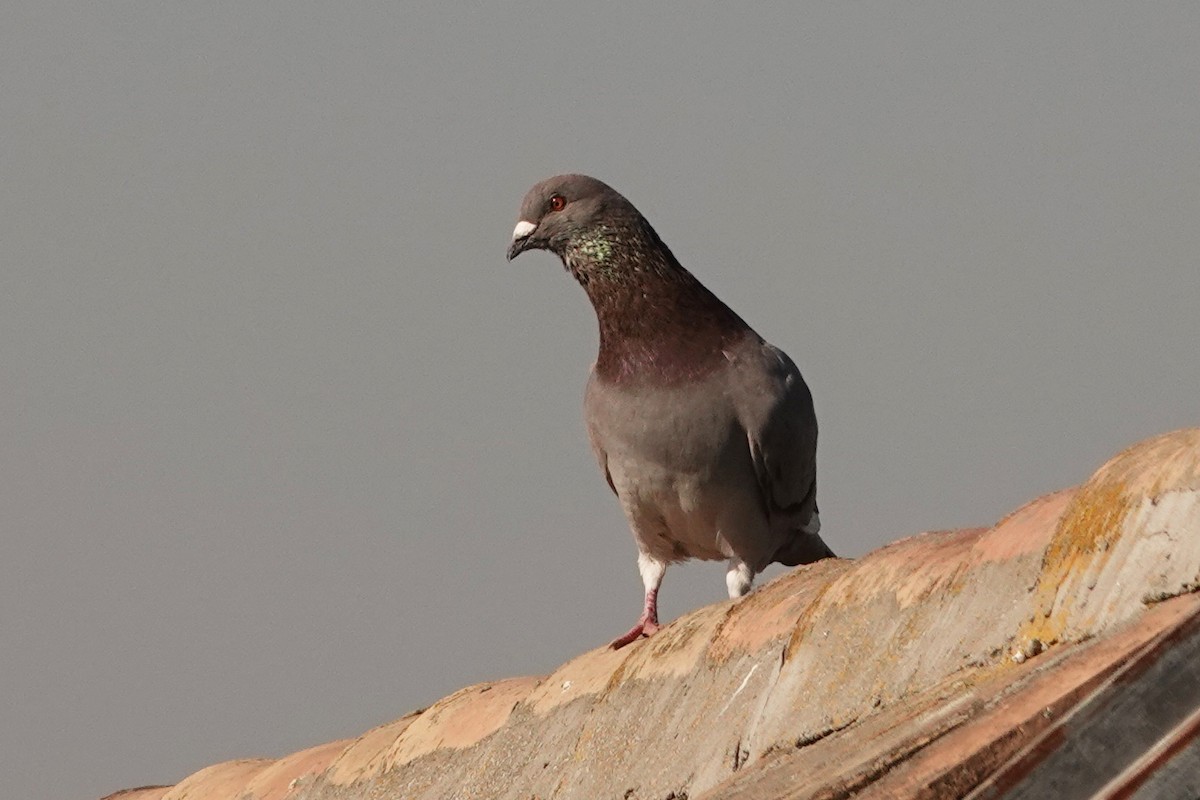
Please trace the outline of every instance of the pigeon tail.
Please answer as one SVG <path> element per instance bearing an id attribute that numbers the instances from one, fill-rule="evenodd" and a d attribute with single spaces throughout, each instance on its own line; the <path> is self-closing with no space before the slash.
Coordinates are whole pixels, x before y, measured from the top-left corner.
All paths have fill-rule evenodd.
<path id="1" fill-rule="evenodd" d="M 782 545 L 776 552 L 772 560 L 788 567 L 812 563 L 827 558 L 837 558 L 836 554 L 832 551 L 818 534 L 801 531 L 796 531 L 794 536 Z"/>

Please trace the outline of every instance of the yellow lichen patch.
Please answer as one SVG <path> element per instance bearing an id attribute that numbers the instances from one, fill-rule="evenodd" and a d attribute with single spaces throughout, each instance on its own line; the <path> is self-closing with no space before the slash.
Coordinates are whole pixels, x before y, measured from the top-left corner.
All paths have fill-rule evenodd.
<path id="1" fill-rule="evenodd" d="M 540 679 L 531 677 L 523 677 L 469 687 L 440 700 L 415 719 L 402 733 L 386 757 L 386 769 L 390 769 L 442 748 L 462 749 L 474 745 L 503 726 L 517 704 L 526 698 Z"/>
<path id="2" fill-rule="evenodd" d="M 1120 521 L 1126 516 L 1132 501 L 1131 494 L 1122 480 L 1114 480 L 1086 485 L 1065 513 L 1054 538 L 1047 550 L 1046 565 L 1051 566 L 1061 563 L 1068 564 L 1080 554 L 1092 554 L 1106 552 L 1118 534 Z"/>
<path id="3" fill-rule="evenodd" d="M 256 775 L 274 763 L 272 759 L 245 759 L 224 762 L 207 767 L 184 779 L 163 796 L 163 800 L 223 800 L 227 798 L 240 797 L 244 789 Z"/>
<path id="4" fill-rule="evenodd" d="M 413 712 L 400 719 L 377 727 L 363 734 L 351 744 L 334 760 L 326 774 L 326 779 L 333 785 L 348 785 L 363 778 L 374 778 L 383 772 L 386 764 L 386 756 L 406 728 L 418 717 L 421 712 Z"/>
<path id="5" fill-rule="evenodd" d="M 1200 429 L 1188 429 L 1159 436 L 1133 446 L 1104 464 L 1078 492 L 1066 510 L 1047 549 L 1036 588 L 1036 613 L 1021 635 L 1027 641 L 1056 642 L 1064 637 L 1077 611 L 1087 605 L 1087 598 L 1105 571 L 1119 539 L 1127 535 L 1147 535 L 1142 526 L 1130 526 L 1125 523 L 1134 511 L 1170 492 L 1200 489 Z"/>
<path id="6" fill-rule="evenodd" d="M 972 558 L 977 563 L 1000 562 L 1044 552 L 1053 538 L 1053 534 L 1077 493 L 1078 488 L 1071 488 L 1040 497 L 1007 515 L 981 537 L 972 548 Z"/>
<path id="7" fill-rule="evenodd" d="M 1036 591 L 1037 606 L 1052 629 L 1056 627 L 1053 611 L 1061 591 L 1076 591 L 1079 577 L 1102 568 L 1102 563 L 1122 528 L 1121 522 L 1129 511 L 1131 503 L 1123 481 L 1090 482 L 1082 488 L 1065 513 L 1046 552 Z M 1045 641 L 1057 640 L 1054 630 L 1043 630 L 1038 637 Z"/>

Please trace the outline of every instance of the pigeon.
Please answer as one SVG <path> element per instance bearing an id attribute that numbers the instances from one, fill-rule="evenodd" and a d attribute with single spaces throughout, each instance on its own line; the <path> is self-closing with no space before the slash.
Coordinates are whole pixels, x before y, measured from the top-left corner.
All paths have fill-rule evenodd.
<path id="1" fill-rule="evenodd" d="M 835 555 L 821 538 L 816 493 L 817 425 L 811 392 L 791 358 L 761 337 L 684 267 L 632 203 L 605 183 L 584 175 L 566 174 L 536 183 L 524 198 L 507 253 L 508 261 L 531 249 L 552 251 L 587 293 L 599 324 L 599 351 L 588 378 L 584 403 L 586 427 L 594 454 L 629 523 L 638 550 L 637 565 L 645 590 L 642 614 L 633 628 L 609 643 L 616 650 L 659 630 L 657 596 L 667 565 L 690 559 L 727 561 L 726 585 L 731 599 L 748 593 L 756 574 L 775 561 L 792 567 Z"/>

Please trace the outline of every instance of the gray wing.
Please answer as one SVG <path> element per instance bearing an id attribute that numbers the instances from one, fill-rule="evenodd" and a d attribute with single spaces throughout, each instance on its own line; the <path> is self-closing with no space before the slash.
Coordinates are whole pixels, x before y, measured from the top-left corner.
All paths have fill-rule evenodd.
<path id="1" fill-rule="evenodd" d="M 833 554 L 817 534 L 820 526 L 816 501 L 816 450 L 818 430 L 811 393 L 796 366 L 786 354 L 768 343 L 759 342 L 757 351 L 737 360 L 741 363 L 734 389 L 739 418 L 745 429 L 758 484 L 773 528 L 785 528 L 789 534 L 774 558 L 786 564 L 807 563 Z"/>

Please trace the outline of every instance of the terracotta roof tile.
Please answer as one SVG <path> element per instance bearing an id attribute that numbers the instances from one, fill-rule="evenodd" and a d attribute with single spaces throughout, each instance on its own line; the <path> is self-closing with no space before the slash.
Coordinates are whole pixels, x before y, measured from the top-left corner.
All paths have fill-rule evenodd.
<path id="1" fill-rule="evenodd" d="M 1122 753 L 1122 731 L 1101 724 L 1131 691 L 1156 692 L 1153 675 L 1194 641 L 1200 644 L 1200 516 L 1200 429 L 1174 432 L 1136 445 L 1107 463 L 1084 486 L 1047 495 L 1017 510 L 991 528 L 926 533 L 891 544 L 856 561 L 831 560 L 793 570 L 743 599 L 704 607 L 671 623 L 655 636 L 617 652 L 602 647 L 579 656 L 549 675 L 473 686 L 349 742 L 334 742 L 276 761 L 232 761 L 202 770 L 171 789 L 133 789 L 120 800 L 341 800 L 385 796 L 424 798 L 675 798 L 957 797 L 976 788 L 988 796 L 1020 796 L 1033 776 L 1070 768 L 1061 743 L 1086 739 L 1123 754 L 1096 768 L 1099 781 L 1146 791 L 1168 780 L 1200 735 L 1200 712 L 1190 728 L 1191 701 L 1142 721 L 1143 738 Z"/>

